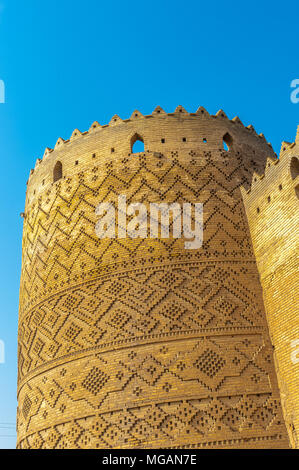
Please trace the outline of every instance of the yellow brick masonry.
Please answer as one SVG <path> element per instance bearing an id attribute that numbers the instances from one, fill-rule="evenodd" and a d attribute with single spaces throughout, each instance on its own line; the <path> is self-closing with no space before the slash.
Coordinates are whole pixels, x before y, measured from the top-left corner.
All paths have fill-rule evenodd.
<path id="1" fill-rule="evenodd" d="M 263 174 L 268 157 L 274 159 L 274 152 L 263 136 L 257 134 L 252 126 L 245 127 L 237 117 L 231 120 L 221 110 L 213 117 L 203 107 L 191 114 L 179 105 L 172 114 L 158 107 L 147 117 L 136 111 L 125 121 L 114 115 L 109 125 L 102 126 L 95 122 L 87 132 L 74 131 L 69 140 L 58 139 L 54 149 L 47 149 L 30 174 L 27 189 L 24 218 L 19 316 L 18 395 L 18 448 L 288 448 L 290 443 L 284 420 L 270 337 L 257 265 L 261 260 L 254 254 L 240 186 L 249 189 L 254 172 Z M 183 239 L 99 239 L 95 232 L 96 216 L 95 209 L 100 202 L 117 203 L 119 195 L 125 195 L 128 202 L 157 203 L 204 203 L 204 239 L 202 248 L 186 251 Z M 284 250 L 290 240 L 285 237 L 271 258 L 278 279 L 274 286 L 262 275 L 263 288 L 273 293 L 264 295 L 279 371 L 283 367 L 295 377 L 299 369 L 286 362 L 280 363 L 279 349 L 287 348 L 276 337 L 293 339 L 289 332 L 297 327 L 294 309 L 290 304 L 295 258 Z M 274 204 L 261 203 L 261 215 L 283 197 L 290 212 L 296 203 L 291 187 L 283 179 L 279 196 L 273 191 Z M 275 238 L 270 225 L 268 238 L 252 233 L 256 254 L 261 252 L 256 240 L 262 240 L 269 250 Z M 136 139 L 144 140 L 144 151 L 132 154 L 132 146 Z M 262 220 L 249 212 L 248 219 L 251 226 Z M 269 310 L 268 305 L 275 294 L 278 309 Z M 55 181 L 55 169 L 62 164 L 62 177 Z M 292 396 L 294 413 L 298 407 L 294 390 L 287 393 Z M 279 308 L 284 313 L 271 322 Z M 230 146 L 228 150 L 223 149 L 223 140 Z M 286 403 L 284 388 L 281 396 Z"/>
<path id="2" fill-rule="evenodd" d="M 298 225 L 299 145 L 298 132 L 296 141 L 291 144 L 283 142 L 279 160 L 269 160 L 266 166 L 265 172 L 262 176 L 254 175 L 251 190 L 243 192 L 245 205 L 263 290 L 263 294 L 271 338 L 273 343 L 282 401 L 286 423 L 292 445 L 298 448 L 299 442 L 299 304 L 298 286 L 299 278 L 298 271 L 299 235 Z"/>

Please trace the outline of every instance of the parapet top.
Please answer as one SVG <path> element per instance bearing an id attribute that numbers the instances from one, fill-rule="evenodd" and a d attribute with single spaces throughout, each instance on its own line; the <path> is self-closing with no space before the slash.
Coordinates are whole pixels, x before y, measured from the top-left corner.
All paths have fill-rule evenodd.
<path id="1" fill-rule="evenodd" d="M 42 160 L 55 150 L 64 149 L 64 145 L 68 144 L 78 139 L 91 134 L 105 128 L 111 128 L 120 124 L 132 122 L 136 120 L 159 118 L 164 118 L 173 116 L 175 117 L 186 116 L 184 117 L 190 116 L 208 119 L 217 119 L 240 126 L 240 127 L 262 139 L 266 142 L 264 135 L 262 133 L 258 135 L 252 125 L 245 126 L 237 116 L 230 120 L 221 108 L 214 116 L 209 114 L 203 106 L 199 107 L 195 113 L 188 113 L 183 106 L 178 106 L 173 113 L 166 113 L 159 105 L 155 108 L 151 115 L 144 115 L 136 109 L 128 119 L 122 120 L 118 115 L 114 115 L 108 124 L 104 125 L 100 125 L 97 121 L 93 122 L 88 131 L 82 132 L 78 129 L 75 129 L 72 133 L 69 139 L 65 140 L 63 138 L 59 137 L 53 149 L 48 147 L 46 148 L 42 159 L 37 158 L 35 169 L 41 164 Z M 35 171 L 32 169 L 30 175 Z M 268 144 L 272 149 L 271 144 Z"/>
<path id="2" fill-rule="evenodd" d="M 281 148 L 279 158 L 274 158 L 268 157 L 266 163 L 265 170 L 261 175 L 255 172 L 253 173 L 250 188 L 246 190 L 243 186 L 241 189 L 244 197 L 249 197 L 252 192 L 254 192 L 259 185 L 261 180 L 268 179 L 268 177 L 272 179 L 274 170 L 276 172 L 278 171 L 273 168 L 277 165 L 281 165 L 286 159 L 298 154 L 299 150 L 299 125 L 297 131 L 296 138 L 294 142 L 290 142 L 282 141 Z"/>

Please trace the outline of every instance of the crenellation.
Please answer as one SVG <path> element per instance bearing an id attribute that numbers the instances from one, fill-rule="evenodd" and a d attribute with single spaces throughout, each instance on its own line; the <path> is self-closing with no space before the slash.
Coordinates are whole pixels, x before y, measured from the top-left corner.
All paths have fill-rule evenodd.
<path id="1" fill-rule="evenodd" d="M 90 127 L 89 130 L 89 132 L 93 132 L 97 130 L 97 129 L 103 127 L 97 122 L 99 121 L 94 121 Z"/>
<path id="2" fill-rule="evenodd" d="M 174 115 L 182 113 L 181 114 L 189 115 L 187 114 L 189 114 L 185 109 L 183 106 L 179 105 L 180 106 L 177 106 L 174 112 Z"/>
<path id="3" fill-rule="evenodd" d="M 130 117 L 130 120 L 141 118 L 144 118 L 144 115 L 137 110 L 135 110 Z"/>
<path id="4" fill-rule="evenodd" d="M 85 133 L 83 133 L 78 129 L 76 127 L 72 133 L 71 138 L 70 136 L 70 141 L 74 140 L 82 136 L 82 135 L 86 135 L 86 131 Z"/>
<path id="5" fill-rule="evenodd" d="M 199 116 L 203 117 L 207 121 L 206 124 L 200 120 L 197 124 L 205 130 L 203 138 L 207 138 L 206 134 L 214 132 L 214 123 L 211 128 L 210 120 L 214 118 L 219 119 L 219 124 L 224 121 L 228 126 L 232 126 L 235 124 L 241 124 L 245 132 L 252 132 L 252 130 L 244 127 L 238 117 L 230 121 L 222 110 L 219 110 L 215 116 L 211 116 L 203 107 L 198 108 L 196 114 L 188 113 L 182 106 L 178 106 L 175 112 L 170 115 L 165 113 L 160 106 L 153 111 L 152 115 L 147 116 L 143 116 L 138 110 L 134 111 L 130 119 L 123 121 L 117 115 L 113 116 L 109 124 L 101 126 L 97 121 L 94 122 L 88 131 L 82 132 L 77 129 L 74 130 L 70 138 L 71 139 L 64 140 L 61 136 L 57 141 L 54 149 L 46 148 L 42 159 L 42 163 L 45 164 L 45 157 L 52 153 L 52 159 L 53 161 L 56 155 L 52 152 L 63 149 L 67 145 L 73 145 L 77 139 L 84 137 L 88 137 L 96 132 L 97 137 L 99 141 L 94 144 L 98 146 L 103 138 L 103 147 L 105 147 L 105 142 L 106 136 L 103 132 L 107 129 L 112 129 L 117 125 L 126 125 L 130 126 L 134 123 L 139 122 L 141 126 L 144 118 L 154 117 L 159 119 L 163 118 L 164 120 L 171 116 L 175 118 L 183 113 L 184 119 L 188 116 L 192 122 L 196 123 Z M 223 129 L 223 133 L 231 132 L 234 137 L 233 133 L 237 130 L 233 127 L 231 128 Z M 219 134 L 218 141 L 212 136 L 216 145 L 220 147 L 222 146 L 221 138 Z M 237 140 L 247 140 L 247 133 L 242 139 L 242 135 L 238 131 Z M 124 135 L 128 131 L 123 128 Z M 117 136 L 118 140 L 121 139 L 121 135 Z M 111 134 L 111 141 L 115 135 Z M 220 133 L 220 128 L 215 130 Z M 196 136 L 193 141 L 197 141 Z M 272 149 L 271 144 L 267 144 Z M 138 117 L 134 115 L 138 113 Z M 173 141 L 173 136 L 170 137 Z M 192 139 L 189 138 L 190 143 Z M 163 138 L 162 134 L 160 138 Z M 29 178 L 30 181 L 31 174 Z"/>
<path id="6" fill-rule="evenodd" d="M 59 137 L 54 147 L 54 151 L 55 150 L 60 146 L 66 142 L 63 138 Z"/>
<path id="7" fill-rule="evenodd" d="M 244 125 L 238 116 L 235 116 L 232 120 L 232 122 L 239 125 L 243 127 L 245 127 Z"/>
<path id="8" fill-rule="evenodd" d="M 255 129 L 252 124 L 251 124 L 246 127 L 250 132 L 251 132 L 255 134 L 257 134 Z"/>
<path id="9" fill-rule="evenodd" d="M 114 126 L 118 124 L 123 123 L 123 121 L 118 115 L 114 115 L 111 119 L 110 123 L 109 121 L 109 127 Z"/>
<path id="10" fill-rule="evenodd" d="M 228 118 L 224 111 L 222 109 L 218 110 L 218 111 L 215 116 L 219 118 L 227 119 L 228 121 Z"/>
<path id="11" fill-rule="evenodd" d="M 201 106 L 197 109 L 196 114 L 196 115 L 203 116 L 210 116 L 210 115 L 206 109 L 203 107 Z"/>

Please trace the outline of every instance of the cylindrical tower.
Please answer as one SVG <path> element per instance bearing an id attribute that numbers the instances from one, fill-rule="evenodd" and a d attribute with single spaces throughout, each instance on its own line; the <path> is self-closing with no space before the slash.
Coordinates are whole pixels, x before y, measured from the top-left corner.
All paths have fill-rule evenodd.
<path id="1" fill-rule="evenodd" d="M 136 111 L 124 122 L 116 115 L 106 127 L 95 122 L 87 132 L 74 131 L 69 141 L 59 139 L 54 150 L 47 149 L 42 160 L 38 161 L 29 178 L 24 216 L 23 249 L 19 321 L 18 448 L 175 448 L 280 448 L 289 446 L 281 405 L 259 278 L 239 185 L 250 183 L 253 171 L 263 171 L 268 156 L 274 152 L 262 135 L 258 136 L 252 127 L 245 128 L 237 117 L 230 121 L 221 110 L 213 117 L 200 107 L 196 113 L 188 113 L 180 106 L 169 115 L 159 107 L 148 117 Z M 125 196 L 128 203 L 203 203 L 203 247 L 186 250 L 183 238 L 98 238 L 95 232 L 97 206 L 104 202 L 117 205 L 119 196 Z M 144 141 L 144 151 L 133 154 L 132 147 L 136 140 Z"/>

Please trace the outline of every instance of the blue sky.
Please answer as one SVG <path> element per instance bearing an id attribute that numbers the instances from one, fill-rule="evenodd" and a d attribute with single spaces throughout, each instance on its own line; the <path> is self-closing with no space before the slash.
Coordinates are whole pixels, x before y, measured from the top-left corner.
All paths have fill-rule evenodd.
<path id="1" fill-rule="evenodd" d="M 282 140 L 293 141 L 299 121 L 299 105 L 290 101 L 290 82 L 299 77 L 298 44 L 299 1 L 274 2 L 269 0 L 245 2 L 153 0 L 146 2 L 132 0 L 108 2 L 97 0 L 8 0 L 0 0 L 0 79 L 5 81 L 6 103 L 0 105 L 0 149 L 2 174 L 0 190 L 1 227 L 0 236 L 1 255 L 0 286 L 1 291 L 0 338 L 5 341 L 6 363 L 0 365 L 0 448 L 15 446 L 15 436 L 16 382 L 17 323 L 21 246 L 22 220 L 18 214 L 23 211 L 26 185 L 30 168 L 34 167 L 36 158 L 42 157 L 45 147 L 54 147 L 58 137 L 69 138 L 74 128 L 85 131 L 95 119 L 102 124 L 108 123 L 115 113 L 126 119 L 136 109 L 148 115 L 158 104 L 171 113 L 179 103 L 192 113 L 202 104 L 211 114 L 222 108 L 231 119 L 237 114 L 245 125 L 252 124 L 258 132 L 263 132 L 278 153 Z"/>

